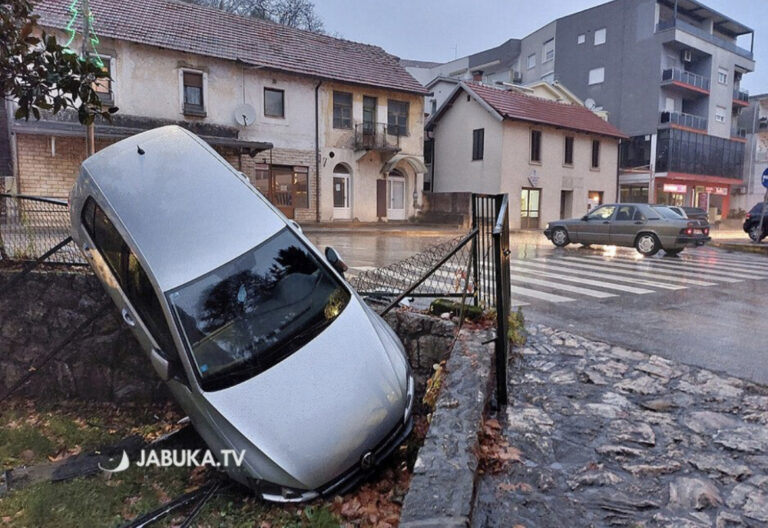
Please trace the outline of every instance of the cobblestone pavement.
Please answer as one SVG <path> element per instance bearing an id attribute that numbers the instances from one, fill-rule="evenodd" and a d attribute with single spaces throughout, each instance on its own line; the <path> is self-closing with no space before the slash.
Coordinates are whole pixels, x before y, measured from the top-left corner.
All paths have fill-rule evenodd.
<path id="1" fill-rule="evenodd" d="M 603 526 L 656 527 L 768 527 L 768 387 L 618 347 L 541 326 L 530 328 L 531 336 L 520 357 L 510 365 L 510 404 L 500 420 L 507 441 L 522 451 L 522 462 L 510 466 L 502 473 L 479 476 L 473 527 L 599 527 Z"/>

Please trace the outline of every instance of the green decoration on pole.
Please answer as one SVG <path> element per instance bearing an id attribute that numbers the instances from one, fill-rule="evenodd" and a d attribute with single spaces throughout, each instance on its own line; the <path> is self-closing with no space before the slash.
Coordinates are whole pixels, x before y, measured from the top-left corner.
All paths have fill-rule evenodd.
<path id="1" fill-rule="evenodd" d="M 104 68 L 104 64 L 99 55 L 97 48 L 100 42 L 97 36 L 93 30 L 94 17 L 92 12 L 87 6 L 79 7 L 81 0 L 72 0 L 68 8 L 71 16 L 65 28 L 69 35 L 67 42 L 63 45 L 71 50 L 71 45 L 77 34 L 77 23 L 82 11 L 84 27 L 84 40 L 81 54 L 81 58 L 91 61 L 100 68 Z M 85 13 L 86 9 L 89 12 Z"/>

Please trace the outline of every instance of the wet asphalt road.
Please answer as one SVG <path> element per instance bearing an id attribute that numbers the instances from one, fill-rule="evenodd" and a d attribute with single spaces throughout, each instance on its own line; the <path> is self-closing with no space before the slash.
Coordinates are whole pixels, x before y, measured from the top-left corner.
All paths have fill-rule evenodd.
<path id="1" fill-rule="evenodd" d="M 679 258 L 664 257 L 663 253 L 648 259 L 640 259 L 634 249 L 572 246 L 557 250 L 539 233 L 513 233 L 511 239 L 513 305 L 521 305 L 527 320 L 575 332 L 588 338 L 604 341 L 694 365 L 768 384 L 768 258 L 760 255 L 729 252 L 709 247 L 686 249 Z M 325 233 L 308 235 L 320 247 L 335 245 L 350 266 L 362 269 L 391 263 L 447 238 L 446 232 L 429 236 L 398 233 Z"/>

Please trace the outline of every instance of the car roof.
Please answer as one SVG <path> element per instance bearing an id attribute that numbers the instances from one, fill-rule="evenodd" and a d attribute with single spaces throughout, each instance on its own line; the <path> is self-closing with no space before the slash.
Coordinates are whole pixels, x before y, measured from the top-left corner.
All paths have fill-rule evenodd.
<path id="1" fill-rule="evenodd" d="M 208 145 L 195 135 L 178 126 L 168 126 L 141 133 L 104 148 L 83 162 L 80 177 L 89 178 L 101 193 L 100 205 L 123 226 L 130 240 L 162 290 L 166 291 L 194 279 L 242 254 L 271 236 L 286 225 L 261 195 L 243 181 L 236 171 Z"/>

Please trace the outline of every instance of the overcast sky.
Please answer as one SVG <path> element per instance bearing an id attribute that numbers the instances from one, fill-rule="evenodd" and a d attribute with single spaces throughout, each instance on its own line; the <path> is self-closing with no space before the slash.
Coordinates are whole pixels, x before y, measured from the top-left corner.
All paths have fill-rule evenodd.
<path id="1" fill-rule="evenodd" d="M 327 31 L 350 40 L 378 45 L 390 53 L 408 59 L 443 62 L 474 53 L 500 44 L 510 38 L 521 38 L 559 17 L 605 3 L 604 0 L 356 0 L 314 0 L 317 12 L 322 17 Z M 768 0 L 703 0 L 702 3 L 755 30 L 755 47 L 756 71 L 743 77 L 742 87 L 754 94 L 768 92 Z M 741 46 L 749 48 L 749 40 Z"/>

